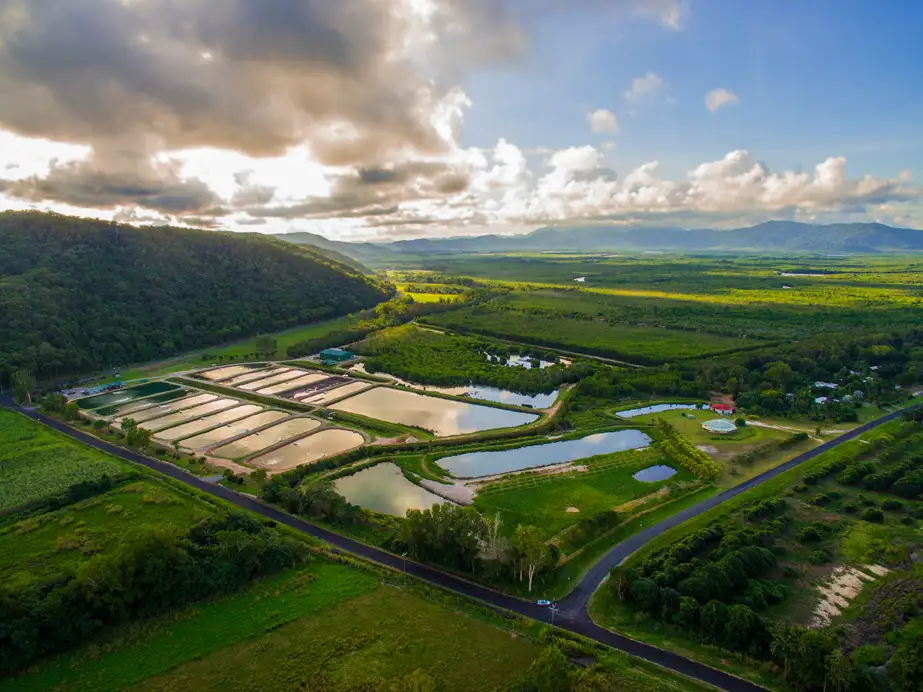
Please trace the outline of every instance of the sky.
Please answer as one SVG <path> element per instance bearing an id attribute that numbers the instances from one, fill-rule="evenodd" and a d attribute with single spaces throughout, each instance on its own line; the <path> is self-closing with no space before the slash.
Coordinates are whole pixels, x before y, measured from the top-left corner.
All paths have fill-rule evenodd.
<path id="1" fill-rule="evenodd" d="M 734 228 L 776 218 L 811 222 L 872 221 L 923 229 L 923 42 L 923 3 L 848 0 L 241 0 L 0 0 L 0 209 L 38 209 L 138 224 L 165 224 L 260 233 L 308 231 L 347 241 L 529 232 L 537 227 L 600 224 L 695 228 Z"/>

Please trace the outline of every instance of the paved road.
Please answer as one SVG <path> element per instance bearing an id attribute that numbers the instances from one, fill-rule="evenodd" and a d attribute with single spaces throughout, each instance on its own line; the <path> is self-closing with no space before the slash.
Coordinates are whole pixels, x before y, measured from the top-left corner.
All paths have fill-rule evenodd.
<path id="1" fill-rule="evenodd" d="M 729 692 L 758 692 L 766 690 L 755 684 L 684 657 L 609 631 L 593 623 L 585 610 L 589 598 L 612 567 L 657 535 L 784 471 L 879 425 L 899 417 L 904 411 L 897 411 L 845 434 L 778 467 L 682 512 L 638 534 L 618 545 L 588 572 L 571 594 L 560 602 L 555 625 Z M 337 549 L 407 573 L 452 591 L 542 622 L 550 622 L 552 614 L 548 609 L 490 589 L 428 566 L 404 560 L 399 556 L 366 545 L 309 523 L 256 500 L 189 474 L 180 468 L 108 443 L 33 410 L 22 410 L 24 414 L 93 447 L 154 470 L 240 507 L 327 542 Z M 2 405 L 10 405 L 10 401 L 0 401 Z"/>

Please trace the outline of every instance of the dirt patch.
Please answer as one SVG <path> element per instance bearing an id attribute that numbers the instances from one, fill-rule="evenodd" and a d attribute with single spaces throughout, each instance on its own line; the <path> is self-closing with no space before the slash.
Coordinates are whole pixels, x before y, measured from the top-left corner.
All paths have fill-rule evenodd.
<path id="1" fill-rule="evenodd" d="M 566 509 L 567 514 L 568 513 L 576 513 L 580 512 L 579 508 L 571 506 Z"/>
<path id="2" fill-rule="evenodd" d="M 657 499 L 662 499 L 670 493 L 670 489 L 668 487 L 664 487 L 659 490 L 650 494 L 627 502 L 612 509 L 615 511 L 621 513 L 626 513 Z"/>
<path id="3" fill-rule="evenodd" d="M 716 447 L 709 445 L 697 445 L 696 448 L 710 455 L 715 455 L 719 453 L 719 451 Z"/>
<path id="4" fill-rule="evenodd" d="M 834 569 L 829 579 L 817 588 L 822 598 L 815 606 L 809 627 L 816 628 L 827 625 L 844 610 L 862 589 L 865 584 L 887 574 L 889 570 L 879 565 L 863 565 L 861 570 L 856 568 L 841 566 Z"/>

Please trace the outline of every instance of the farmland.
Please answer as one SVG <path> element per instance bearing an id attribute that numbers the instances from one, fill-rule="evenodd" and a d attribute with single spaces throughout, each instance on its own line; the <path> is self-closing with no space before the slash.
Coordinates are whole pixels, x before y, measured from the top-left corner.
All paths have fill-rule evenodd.
<path id="1" fill-rule="evenodd" d="M 66 490 L 74 484 L 97 481 L 104 476 L 117 476 L 126 472 L 126 466 L 118 460 L 90 451 L 60 435 L 36 425 L 24 417 L 5 410 L 0 411 L 0 514 L 41 501 Z"/>
<path id="2" fill-rule="evenodd" d="M 722 651 L 733 650 L 743 655 L 731 669 L 765 675 L 774 663 L 792 690 L 814 689 L 833 673 L 831 651 L 842 651 L 836 674 L 858 685 L 881 674 L 870 669 L 884 665 L 883 673 L 903 690 L 917 674 L 908 661 L 919 660 L 920 638 L 914 638 L 921 608 L 919 567 L 911 557 L 919 543 L 918 525 L 923 516 L 923 477 L 920 470 L 923 436 L 918 421 L 896 423 L 862 441 L 849 443 L 799 469 L 795 469 L 665 535 L 612 573 L 610 587 L 600 591 L 593 602 L 596 620 L 646 640 L 692 652 L 721 666 Z"/>

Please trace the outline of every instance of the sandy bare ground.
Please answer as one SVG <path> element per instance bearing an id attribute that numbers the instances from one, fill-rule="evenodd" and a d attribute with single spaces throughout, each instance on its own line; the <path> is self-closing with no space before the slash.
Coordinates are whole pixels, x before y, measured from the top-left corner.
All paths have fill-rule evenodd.
<path id="1" fill-rule="evenodd" d="M 637 508 L 657 499 L 661 499 L 670 493 L 669 487 L 664 487 L 659 490 L 648 495 L 626 502 L 621 505 L 614 507 L 613 510 L 620 513 L 627 513 L 631 512 Z"/>
<path id="2" fill-rule="evenodd" d="M 207 456 L 206 459 L 209 466 L 228 469 L 235 473 L 235 475 L 247 475 L 255 470 L 229 460 L 211 456 Z"/>
<path id="3" fill-rule="evenodd" d="M 845 609 L 861 590 L 865 584 L 887 574 L 889 570 L 883 566 L 867 564 L 860 568 L 841 566 L 836 568 L 827 580 L 818 587 L 821 598 L 816 605 L 809 626 L 813 628 L 818 628 L 828 624 Z"/>

